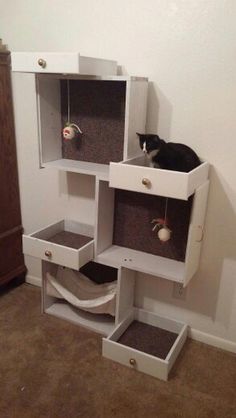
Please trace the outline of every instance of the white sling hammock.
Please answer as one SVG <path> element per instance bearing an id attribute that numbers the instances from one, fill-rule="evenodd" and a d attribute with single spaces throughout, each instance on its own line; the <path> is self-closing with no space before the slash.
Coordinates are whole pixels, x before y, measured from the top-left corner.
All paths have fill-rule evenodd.
<path id="1" fill-rule="evenodd" d="M 49 273 L 46 274 L 47 278 L 47 294 L 55 297 L 64 299 L 77 308 L 93 313 L 105 313 L 114 316 L 115 314 L 115 304 L 117 285 L 117 280 L 109 283 L 97 284 L 92 281 L 81 273 L 67 268 L 59 267 L 55 278 Z"/>

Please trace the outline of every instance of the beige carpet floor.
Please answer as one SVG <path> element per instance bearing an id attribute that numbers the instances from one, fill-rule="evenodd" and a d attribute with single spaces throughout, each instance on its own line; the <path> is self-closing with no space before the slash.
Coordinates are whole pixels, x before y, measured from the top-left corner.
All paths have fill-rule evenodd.
<path id="1" fill-rule="evenodd" d="M 187 341 L 172 371 L 168 382 L 161 381 L 101 357 L 101 336 L 97 334 L 59 319 L 40 313 L 40 289 L 24 284 L 0 293 L 0 418 L 124 418 L 128 417 L 163 418 L 236 418 L 236 355 L 225 352 L 191 340 Z"/>

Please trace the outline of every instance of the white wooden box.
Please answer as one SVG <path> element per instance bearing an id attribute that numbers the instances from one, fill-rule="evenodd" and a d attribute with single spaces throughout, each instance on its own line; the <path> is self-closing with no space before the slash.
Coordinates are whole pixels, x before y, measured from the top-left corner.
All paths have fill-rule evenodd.
<path id="1" fill-rule="evenodd" d="M 193 194 L 198 187 L 206 181 L 208 177 L 209 166 L 208 162 L 204 162 L 189 173 L 180 172 L 154 168 L 147 167 L 147 163 L 144 156 L 141 156 L 118 163 L 110 162 L 109 183 L 110 187 L 162 196 L 179 199 L 187 200 L 189 196 Z"/>
<path id="2" fill-rule="evenodd" d="M 65 300 L 61 300 L 56 297 L 49 295 L 47 291 L 47 273 L 55 275 L 58 267 L 57 264 L 54 264 L 47 261 L 42 261 L 42 312 L 70 322 L 76 325 L 82 326 L 93 331 L 106 336 L 110 334 L 114 330 L 115 326 L 115 318 L 109 315 L 103 314 L 96 314 L 84 311 L 80 309 L 75 308 L 69 303 Z"/>
<path id="3" fill-rule="evenodd" d="M 29 235 L 23 235 L 23 250 L 24 254 L 45 260 L 77 270 L 89 261 L 93 259 L 94 252 L 93 226 L 82 224 L 74 221 L 62 220 L 62 221 L 52 224 L 43 229 L 37 231 Z M 65 231 L 72 234 L 76 238 L 74 234 L 78 235 L 84 241 L 88 241 L 83 245 L 79 246 L 79 248 L 73 248 L 68 245 L 49 241 L 55 236 Z"/>
<path id="4" fill-rule="evenodd" d="M 161 317 L 156 314 L 139 309 L 134 308 L 131 312 L 115 329 L 107 338 L 103 338 L 103 345 L 102 350 L 104 358 L 105 357 L 118 362 L 129 367 L 166 381 L 168 379 L 168 375 L 187 337 L 187 325 L 184 324 L 178 321 Z M 176 339 L 165 359 L 162 359 L 130 347 L 124 345 L 118 342 L 120 337 L 133 321 L 133 320 L 137 320 L 141 322 L 167 330 L 178 334 Z"/>
<path id="5" fill-rule="evenodd" d="M 97 75 L 117 75 L 117 65 L 116 61 L 107 60 L 88 57 L 85 57 L 76 52 L 69 53 L 55 52 L 11 52 L 12 71 L 20 72 L 43 73 L 59 73 L 74 74 Z"/>
<path id="6" fill-rule="evenodd" d="M 140 251 L 113 244 L 114 216 L 115 207 L 114 190 L 106 181 L 97 180 L 96 206 L 95 239 L 95 261 L 118 268 L 122 266 L 134 271 L 137 271 L 181 283 L 185 287 L 194 275 L 198 269 L 204 232 L 204 223 L 207 203 L 209 184 L 209 180 L 207 180 L 200 186 L 196 189 L 194 194 L 187 240 L 185 259 L 183 262 L 151 254 L 145 252 L 145 247 Z"/>
<path id="7" fill-rule="evenodd" d="M 68 77 L 62 75 L 42 74 L 36 74 L 36 90 L 39 146 L 40 160 L 40 166 L 56 168 L 65 171 L 69 171 L 92 175 L 96 175 L 102 179 L 109 180 L 109 164 L 113 159 L 114 149 L 119 141 L 119 159 L 125 159 L 137 154 L 139 148 L 139 144 L 136 133 L 137 130 L 142 131 L 145 129 L 146 117 L 147 91 L 148 85 L 147 79 L 126 77 L 113 77 L 100 79 L 83 77 L 72 77 L 72 82 L 77 80 L 85 85 L 89 82 L 94 84 L 94 93 L 96 96 L 96 83 L 100 83 L 104 86 L 112 85 L 120 86 L 116 88 L 124 91 L 124 97 L 119 98 L 120 109 L 124 109 L 124 113 L 119 119 L 119 128 L 124 134 L 120 133 L 118 142 L 111 136 L 110 146 L 106 148 L 106 155 L 110 154 L 106 163 L 101 163 L 97 157 L 104 145 L 104 140 L 102 134 L 108 135 L 111 123 L 117 128 L 117 121 L 112 112 L 112 107 L 106 120 L 103 120 L 101 135 L 97 135 L 96 149 L 95 154 L 95 160 L 87 159 L 69 159 L 63 154 L 62 133 L 62 104 L 63 96 L 61 93 L 61 84 L 64 80 L 68 80 Z M 85 116 L 81 128 L 83 132 L 81 144 L 85 143 L 87 138 L 97 130 L 93 127 L 101 124 L 100 117 L 102 102 L 111 100 L 107 96 L 107 87 L 97 108 L 91 103 L 93 114 L 86 120 Z M 80 102 L 80 107 L 79 111 L 83 111 Z M 116 143 L 112 147 L 112 141 Z"/>

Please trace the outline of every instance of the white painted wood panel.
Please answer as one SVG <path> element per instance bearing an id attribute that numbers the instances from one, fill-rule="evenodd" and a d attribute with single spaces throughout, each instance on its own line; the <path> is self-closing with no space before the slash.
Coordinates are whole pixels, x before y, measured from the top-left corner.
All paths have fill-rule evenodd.
<path id="1" fill-rule="evenodd" d="M 108 315 L 98 315 L 93 314 L 74 308 L 67 303 L 58 302 L 54 302 L 52 305 L 45 310 L 45 313 L 50 314 L 57 317 L 68 321 L 77 325 L 80 325 L 95 332 L 105 335 L 109 335 L 109 333 L 113 330 L 115 326 L 114 319 Z"/>
<path id="2" fill-rule="evenodd" d="M 124 365 L 139 371 L 160 379 L 166 381 L 168 380 L 168 364 L 165 360 L 159 359 L 155 357 L 139 351 L 104 338 L 103 341 L 102 352 L 103 356 L 107 358 L 118 362 Z M 134 360 L 135 364 L 131 366 L 130 360 Z"/>
<path id="3" fill-rule="evenodd" d="M 191 172 L 189 173 L 185 173 L 148 167 L 144 157 L 134 158 L 134 163 L 130 160 L 119 163 L 110 162 L 110 166 L 109 181 L 110 187 L 150 194 L 185 200 L 193 193 L 195 189 L 207 179 L 208 175 L 209 164 L 205 162 Z"/>
<path id="4" fill-rule="evenodd" d="M 204 226 L 205 216 L 207 205 L 208 192 L 209 188 L 209 183 L 208 179 L 205 183 L 198 187 L 194 195 L 194 198 L 191 216 L 187 246 L 186 251 L 185 263 L 184 282 L 185 287 L 198 269 L 200 257 L 202 242 L 204 235 Z"/>
<path id="5" fill-rule="evenodd" d="M 106 75 L 110 76 L 114 75 L 115 77 L 117 74 L 117 62 L 113 60 L 109 60 L 103 59 L 80 56 L 79 59 L 79 72 L 80 74 L 91 75 L 106 76 Z"/>
<path id="6" fill-rule="evenodd" d="M 73 172 L 82 174 L 95 176 L 100 179 L 103 180 L 108 181 L 109 179 L 109 165 L 92 163 L 90 162 L 79 161 L 66 159 L 59 159 L 57 160 L 45 163 L 42 164 L 43 167 L 50 168 L 59 169 L 57 170 L 64 171 Z"/>
<path id="7" fill-rule="evenodd" d="M 126 86 L 126 92 L 125 115 L 125 123 L 124 146 L 124 159 L 131 158 L 140 153 L 139 139 L 136 132 L 145 133 L 146 129 L 146 119 L 147 103 L 148 79 L 136 81 L 132 80 L 127 81 Z"/>
<path id="8" fill-rule="evenodd" d="M 100 76 L 107 75 L 117 75 L 117 65 L 116 61 L 87 57 L 82 56 L 78 53 L 72 52 L 73 53 L 51 52 L 12 52 L 11 56 L 12 64 L 12 71 L 22 72 L 43 73 L 60 73 L 77 74 L 96 75 Z"/>
<path id="9" fill-rule="evenodd" d="M 102 181 L 97 179 L 96 184 L 95 201 L 96 207 L 95 214 L 96 212 L 95 227 L 95 256 L 99 254 L 112 245 L 113 233 L 114 206 L 114 189 L 110 188 L 107 181 Z"/>
<path id="10" fill-rule="evenodd" d="M 42 261 L 41 263 L 42 267 L 42 279 L 41 298 L 41 312 L 44 313 L 46 309 L 50 307 L 56 300 L 54 297 L 48 295 L 46 290 L 47 288 L 47 283 L 46 274 L 47 272 L 53 275 L 56 275 L 58 267 L 57 265 L 46 261 Z"/>
<path id="11" fill-rule="evenodd" d="M 46 162 L 60 159 L 62 155 L 61 134 L 61 108 L 60 85 L 60 81 L 56 79 L 49 79 L 41 77 L 36 77 L 36 91 L 37 105 L 38 135 L 41 167 Z"/>
<path id="12" fill-rule="evenodd" d="M 184 276 L 184 262 L 181 262 L 158 256 L 135 250 L 129 248 L 112 245 L 112 246 L 103 251 L 103 252 L 95 257 L 95 261 L 101 262 L 103 264 L 112 266 L 118 268 L 122 266 L 132 270 L 138 271 L 142 273 L 146 273 L 151 275 L 182 283 Z"/>
<path id="13" fill-rule="evenodd" d="M 134 295 L 135 279 L 136 271 L 135 271 L 121 267 L 118 272 L 117 296 L 116 303 L 116 324 L 120 323 L 127 316 L 130 311 L 133 311 L 134 299 Z"/>
<path id="14" fill-rule="evenodd" d="M 173 345 L 166 358 L 166 360 L 168 363 L 168 373 L 169 373 L 175 362 L 185 342 L 187 338 L 188 332 L 188 327 L 187 325 L 183 325 L 183 326 L 178 336 L 178 337 Z"/>

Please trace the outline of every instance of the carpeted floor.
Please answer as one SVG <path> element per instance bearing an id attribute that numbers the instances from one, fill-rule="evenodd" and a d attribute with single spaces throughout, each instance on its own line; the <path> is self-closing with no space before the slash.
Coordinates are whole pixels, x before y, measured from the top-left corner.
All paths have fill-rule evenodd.
<path id="1" fill-rule="evenodd" d="M 135 371 L 106 359 L 101 356 L 101 336 L 53 317 L 40 314 L 40 289 L 24 284 L 0 293 L 0 418 L 124 418 L 128 417 L 163 418 L 236 418 L 236 355 L 225 352 L 194 341 L 188 340 L 173 369 L 167 383 Z"/>

